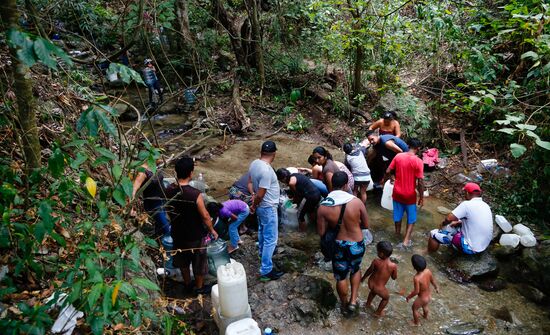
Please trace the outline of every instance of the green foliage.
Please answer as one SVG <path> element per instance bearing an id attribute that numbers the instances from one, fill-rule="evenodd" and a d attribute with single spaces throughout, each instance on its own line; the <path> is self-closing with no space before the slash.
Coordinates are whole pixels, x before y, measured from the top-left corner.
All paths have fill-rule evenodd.
<path id="1" fill-rule="evenodd" d="M 109 67 L 106 74 L 117 74 L 121 79 L 124 83 L 128 84 L 135 81 L 140 84 L 145 85 L 139 73 L 132 69 L 122 64 L 116 63 L 110 63 Z"/>
<path id="2" fill-rule="evenodd" d="M 140 276 L 142 255 L 145 245 L 128 232 L 132 229 L 127 224 L 128 203 L 132 195 L 132 182 L 128 176 L 146 161 L 153 167 L 160 152 L 148 144 L 138 153 L 130 151 L 112 152 L 104 142 L 117 134 L 111 118 L 117 114 L 108 105 L 93 105 L 83 113 L 78 123 L 81 130 L 86 129 L 90 136 L 80 136 L 68 129 L 73 138 L 69 143 L 56 143 L 48 160 L 48 165 L 30 177 L 28 183 L 22 179 L 22 171 L 14 168 L 14 162 L 8 157 L 1 157 L 0 162 L 0 247 L 3 254 L 9 253 L 7 260 L 10 271 L 2 281 L 0 288 L 0 301 L 8 294 L 17 292 L 30 276 L 37 282 L 50 282 L 55 293 L 54 299 L 48 303 L 41 299 L 23 300 L 15 306 L 21 313 L 7 312 L 9 316 L 0 318 L 0 328 L 4 334 L 45 334 L 53 323 L 51 308 L 64 294 L 65 298 L 60 307 L 71 304 L 85 313 L 85 323 L 94 335 L 110 332 L 115 325 L 124 325 L 124 331 L 131 332 L 149 327 L 154 323 L 158 326 L 170 325 L 168 321 L 161 322 L 151 302 L 151 292 L 159 292 L 159 287 L 147 278 Z M 83 182 L 91 176 L 98 179 L 98 195 L 85 190 Z M 58 252 L 38 252 L 45 249 Z M 157 246 L 150 239 L 148 245 Z M 99 175 L 93 171 L 103 171 Z"/>
<path id="3" fill-rule="evenodd" d="M 311 122 L 303 117 L 301 113 L 298 113 L 293 120 L 292 120 L 287 124 L 286 129 L 292 131 L 299 132 L 303 132 L 307 130 L 308 130 L 311 125 Z"/>
<path id="4" fill-rule="evenodd" d="M 29 67 L 30 67 L 39 62 L 40 62 L 51 69 L 57 69 L 57 56 L 68 65 L 72 66 L 72 61 L 64 51 L 52 43 L 50 41 L 40 37 L 33 37 L 29 34 L 15 29 L 11 29 L 7 31 L 8 42 L 11 47 L 16 49 L 18 58 L 22 63 Z"/>

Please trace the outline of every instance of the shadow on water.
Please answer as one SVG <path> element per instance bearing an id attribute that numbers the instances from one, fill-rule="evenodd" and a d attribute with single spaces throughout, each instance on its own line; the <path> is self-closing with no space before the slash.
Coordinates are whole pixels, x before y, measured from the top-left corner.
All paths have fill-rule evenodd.
<path id="1" fill-rule="evenodd" d="M 390 280 L 387 286 L 391 294 L 385 317 L 375 318 L 364 306 L 368 292 L 366 282 L 361 285 L 359 295 L 361 305 L 360 314 L 350 319 L 342 318 L 337 308 L 329 313 L 327 321 L 305 327 L 300 324 L 292 324 L 289 328 L 279 329 L 282 334 L 445 334 L 450 326 L 469 322 L 486 334 L 548 334 L 550 330 L 548 311 L 530 302 L 520 295 L 512 285 L 498 292 L 486 292 L 480 289 L 474 284 L 459 284 L 449 279 L 446 273 L 441 270 L 436 257 L 430 255 L 426 256 L 428 264 L 440 286 L 440 294 L 433 292 L 433 299 L 430 305 L 430 318 L 419 327 L 410 326 L 412 301 L 407 303 L 402 293 L 408 294 L 413 288 L 412 280 L 415 273 L 410 261 L 412 254 L 425 254 L 428 232 L 439 225 L 444 217 L 436 211 L 438 206 L 451 207 L 434 197 L 426 198 L 424 207 L 419 211 L 418 220 L 412 236 L 413 246 L 409 249 L 400 249 L 395 247 L 402 239 L 395 236 L 391 213 L 379 206 L 380 197 L 370 192 L 367 207 L 369 216 L 370 228 L 374 235 L 374 242 L 368 246 L 361 268 L 365 270 L 376 256 L 375 245 L 378 241 L 385 240 L 390 241 L 394 247 L 393 260 L 398 264 L 398 277 L 396 281 Z M 202 172 L 210 188 L 210 194 L 220 201 L 227 200 L 227 188 L 246 171 L 251 161 L 259 156 L 259 150 L 262 140 L 238 141 L 222 154 L 207 161 L 198 163 L 195 173 Z M 307 166 L 307 158 L 317 143 L 276 135 L 273 139 L 277 144 L 278 150 L 274 164 L 275 168 L 290 166 Z M 304 269 L 305 274 L 326 279 L 334 283 L 332 274 L 312 265 Z M 337 160 L 342 160 L 343 154 L 335 148 L 328 145 Z M 317 239 L 313 231 L 307 239 Z M 457 329 L 457 333 L 467 334 L 467 331 Z M 282 232 L 280 238 L 284 241 L 286 233 Z M 438 253 L 449 252 L 442 247 Z M 254 311 L 262 306 L 251 306 Z M 375 298 L 374 307 L 380 301 Z"/>

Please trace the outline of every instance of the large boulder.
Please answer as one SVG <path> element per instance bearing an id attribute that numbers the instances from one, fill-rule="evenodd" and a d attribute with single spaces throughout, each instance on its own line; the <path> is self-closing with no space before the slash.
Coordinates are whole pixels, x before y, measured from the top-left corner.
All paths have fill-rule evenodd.
<path id="1" fill-rule="evenodd" d="M 523 281 L 539 289 L 547 295 L 550 295 L 550 240 L 546 240 L 541 242 L 538 248 L 525 248 L 521 251 L 521 255 L 514 260 L 513 270 L 514 269 L 516 278 L 522 278 Z"/>
<path id="2" fill-rule="evenodd" d="M 262 325 L 268 325 L 273 328 L 278 329 L 285 329 L 289 324 L 297 322 L 306 325 L 319 321 L 327 316 L 330 310 L 335 307 L 337 300 L 331 283 L 326 280 L 304 275 L 299 275 L 293 276 L 286 274 L 278 280 L 265 283 L 260 283 L 249 288 L 249 300 L 255 320 Z"/>
<path id="3" fill-rule="evenodd" d="M 486 251 L 480 254 L 474 255 L 463 255 L 451 249 L 447 252 L 442 253 L 440 263 L 444 271 L 449 275 L 450 279 L 460 283 L 467 283 L 491 275 L 498 273 L 498 263 L 495 257 L 492 256 L 490 252 Z"/>

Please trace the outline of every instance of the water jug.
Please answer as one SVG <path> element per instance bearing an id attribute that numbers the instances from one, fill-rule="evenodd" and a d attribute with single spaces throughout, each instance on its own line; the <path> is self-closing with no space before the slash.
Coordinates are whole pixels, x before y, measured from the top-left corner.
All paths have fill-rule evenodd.
<path id="1" fill-rule="evenodd" d="M 537 242 L 536 238 L 532 235 L 523 235 L 522 237 L 521 235 L 520 241 L 521 245 L 525 247 L 532 247 L 536 246 Z"/>
<path id="2" fill-rule="evenodd" d="M 210 275 L 216 276 L 218 267 L 230 263 L 229 252 L 228 254 L 226 241 L 220 239 L 214 240 L 216 241 L 211 241 L 207 246 L 207 251 L 208 267 Z"/>
<path id="3" fill-rule="evenodd" d="M 518 246 L 520 242 L 520 236 L 516 234 L 502 234 L 499 241 L 499 244 L 503 246 L 508 246 L 514 248 Z"/>
<path id="4" fill-rule="evenodd" d="M 249 307 L 248 305 L 247 310 L 244 314 L 234 317 L 226 317 L 220 314 L 219 310 L 213 314 L 213 318 L 215 322 L 218 327 L 220 335 L 225 335 L 227 330 L 228 326 L 243 319 L 250 318 L 252 317 L 250 305 Z"/>
<path id="5" fill-rule="evenodd" d="M 216 285 L 213 285 L 211 289 L 211 303 L 213 308 L 217 311 L 219 311 L 219 291 L 217 283 Z"/>
<path id="6" fill-rule="evenodd" d="M 381 200 L 381 206 L 386 209 L 391 210 L 393 210 L 393 202 L 392 195 L 394 186 L 389 179 L 388 179 L 384 185 L 383 192 Z"/>
<path id="7" fill-rule="evenodd" d="M 246 275 L 243 265 L 238 262 L 220 266 L 217 270 L 218 286 L 219 296 L 220 312 L 221 316 L 228 318 L 237 317 L 246 313 L 249 308 L 248 299 L 248 295 Z"/>
<path id="8" fill-rule="evenodd" d="M 299 225 L 298 220 L 298 211 L 295 205 L 294 205 L 290 207 L 283 207 L 283 212 L 281 220 L 281 224 L 285 227 L 290 229 L 291 230 L 297 230 Z"/>
<path id="9" fill-rule="evenodd" d="M 508 233 L 512 231 L 512 226 L 506 218 L 500 215 L 495 215 L 495 221 L 498 226 L 506 233 Z"/>
<path id="10" fill-rule="evenodd" d="M 261 335 L 261 331 L 258 326 L 257 322 L 250 318 L 245 318 L 230 324 L 227 328 L 225 334 L 228 335 Z"/>
<path id="11" fill-rule="evenodd" d="M 530 229 L 524 225 L 522 224 L 517 224 L 513 226 L 513 232 L 521 236 L 528 235 L 534 235 Z"/>
<path id="12" fill-rule="evenodd" d="M 171 236 L 169 235 L 164 235 L 161 240 L 162 245 L 166 253 L 166 255 L 164 259 L 164 268 L 169 270 L 174 269 L 174 267 L 172 263 L 172 255 L 170 251 L 172 250 L 173 246 L 173 240 Z"/>

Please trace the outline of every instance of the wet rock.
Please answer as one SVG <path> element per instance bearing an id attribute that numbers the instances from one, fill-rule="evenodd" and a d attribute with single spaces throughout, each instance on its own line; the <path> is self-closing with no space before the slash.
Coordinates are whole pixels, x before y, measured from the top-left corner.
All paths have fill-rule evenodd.
<path id="1" fill-rule="evenodd" d="M 525 284 L 520 284 L 517 288 L 517 289 L 521 295 L 522 295 L 529 300 L 536 303 L 540 305 L 545 305 L 549 303 L 549 299 L 548 298 L 543 292 L 536 288 L 532 286 Z"/>
<path id="2" fill-rule="evenodd" d="M 451 335 L 471 335 L 478 334 L 482 332 L 484 328 L 480 326 L 473 323 L 467 322 L 469 323 L 462 323 L 454 325 L 451 326 L 446 329 L 446 332 Z"/>
<path id="3" fill-rule="evenodd" d="M 492 241 L 494 242 L 498 240 L 500 235 L 503 233 L 503 232 L 499 226 L 495 223 L 493 223 L 493 228 Z"/>
<path id="4" fill-rule="evenodd" d="M 260 283 L 249 288 L 249 302 L 253 310 L 253 314 L 256 321 L 261 324 L 267 324 L 273 327 L 280 328 L 284 328 L 293 322 L 299 322 L 305 325 L 324 319 L 335 306 L 337 300 L 331 283 L 325 280 L 304 275 L 292 276 L 286 274 L 278 280 L 265 283 Z"/>
<path id="5" fill-rule="evenodd" d="M 491 251 L 495 257 L 499 259 L 508 260 L 509 257 L 513 255 L 519 254 L 520 250 L 519 248 L 514 248 L 510 246 L 502 246 L 498 245 L 500 246 L 494 246 L 491 250 Z"/>
<path id="6" fill-rule="evenodd" d="M 478 283 L 478 287 L 483 290 L 485 291 L 494 292 L 499 291 L 506 288 L 508 283 L 504 280 L 499 278 L 494 279 L 490 278 L 492 279 L 485 279 Z"/>
<path id="7" fill-rule="evenodd" d="M 443 262 L 444 269 L 449 275 L 451 279 L 459 283 L 470 282 L 481 277 L 497 273 L 498 271 L 498 261 L 492 256 L 490 252 L 486 251 L 478 255 L 463 255 L 453 251 L 445 256 L 447 257 Z"/>
<path id="8" fill-rule="evenodd" d="M 159 106 L 158 113 L 163 114 L 168 114 L 177 113 L 178 109 L 178 105 L 177 101 L 173 100 L 172 100 L 164 102 L 160 107 Z"/>
<path id="9" fill-rule="evenodd" d="M 502 328 L 509 329 L 515 326 L 521 326 L 523 325 L 521 321 L 517 318 L 513 312 L 509 310 L 509 308 L 505 306 L 501 307 L 503 308 L 497 309 L 491 309 L 491 315 L 498 321 L 504 321 L 504 324 L 500 327 Z"/>
<path id="10" fill-rule="evenodd" d="M 129 107 L 127 104 L 119 103 L 118 103 L 113 106 L 116 109 L 119 114 L 119 119 L 122 121 L 134 121 L 138 119 L 138 115 L 134 109 Z"/>
<path id="11" fill-rule="evenodd" d="M 547 295 L 550 295 L 550 262 L 548 261 L 550 258 L 550 240 L 542 241 L 538 248 L 524 248 L 521 252 L 521 256 L 514 260 L 514 264 L 515 276 L 521 279 L 527 283 L 539 289 Z"/>
<path id="12" fill-rule="evenodd" d="M 273 256 L 273 261 L 277 263 L 281 269 L 283 271 L 287 273 L 294 272 L 298 272 L 303 271 L 308 259 L 308 257 L 305 252 L 293 248 L 289 246 L 279 247 L 277 254 Z"/>

